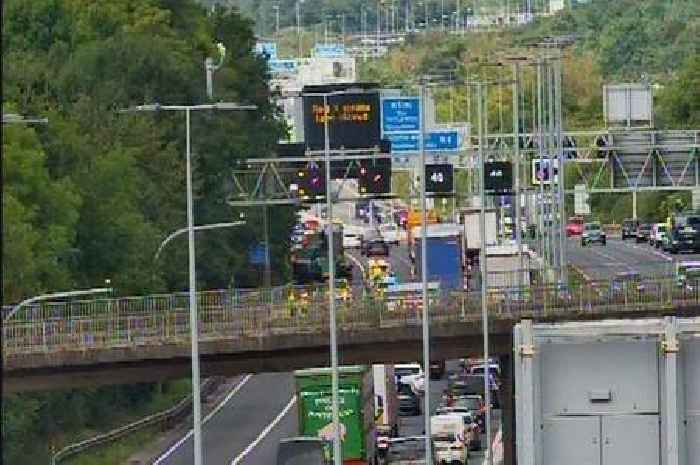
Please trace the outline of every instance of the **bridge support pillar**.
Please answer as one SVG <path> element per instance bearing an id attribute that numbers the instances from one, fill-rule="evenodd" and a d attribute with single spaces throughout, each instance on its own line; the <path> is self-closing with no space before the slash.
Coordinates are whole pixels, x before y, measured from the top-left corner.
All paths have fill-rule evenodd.
<path id="1" fill-rule="evenodd" d="M 500 356 L 503 383 L 500 389 L 501 414 L 502 430 L 503 458 L 503 465 L 515 465 L 516 461 L 515 456 L 515 422 L 514 381 L 513 358 L 511 353 Z"/>
<path id="2" fill-rule="evenodd" d="M 637 219 L 637 191 L 632 191 L 632 217 L 633 219 Z"/>

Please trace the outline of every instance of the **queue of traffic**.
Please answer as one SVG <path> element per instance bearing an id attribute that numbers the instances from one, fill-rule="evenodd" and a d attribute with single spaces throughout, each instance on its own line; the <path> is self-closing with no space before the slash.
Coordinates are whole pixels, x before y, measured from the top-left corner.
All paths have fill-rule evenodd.
<path id="1" fill-rule="evenodd" d="M 400 418 L 420 415 L 423 396 L 424 369 L 418 362 L 393 365 L 345 366 L 339 368 L 339 411 L 341 446 L 344 464 L 363 465 L 402 465 L 408 461 L 414 465 L 425 464 L 425 437 L 407 429 Z M 426 412 L 430 417 L 433 464 L 468 465 L 469 456 L 483 447 L 481 436 L 485 428 L 484 377 L 488 373 L 494 408 L 498 408 L 499 365 L 497 360 L 464 359 L 460 367 L 449 373 L 439 370 L 445 362 L 435 362 L 430 369 L 431 379 L 447 377 L 447 387 L 443 393 L 440 404 L 434 412 Z M 283 439 L 279 444 L 277 465 L 330 465 L 332 461 L 332 440 L 334 435 L 331 399 L 331 371 L 327 368 L 294 371 L 298 411 L 298 436 Z"/>
<path id="2" fill-rule="evenodd" d="M 669 217 L 666 222 L 658 223 L 648 223 L 642 222 L 637 219 L 625 219 L 621 226 L 621 237 L 623 241 L 632 240 L 637 244 L 645 244 L 673 255 L 678 255 L 685 252 L 700 253 L 700 214 L 692 212 L 676 213 Z M 684 291 L 696 292 L 700 290 L 700 260 L 683 260 L 680 255 L 674 262 L 673 270 L 676 287 Z M 584 223 L 583 217 L 576 216 L 569 219 L 566 228 L 567 237 L 581 236 L 581 246 L 598 242 L 602 245 L 606 245 L 606 236 L 599 222 Z M 630 290 L 639 294 L 652 291 L 645 285 L 642 274 L 633 270 L 615 274 L 611 280 L 609 291 L 612 295 L 628 295 Z"/>

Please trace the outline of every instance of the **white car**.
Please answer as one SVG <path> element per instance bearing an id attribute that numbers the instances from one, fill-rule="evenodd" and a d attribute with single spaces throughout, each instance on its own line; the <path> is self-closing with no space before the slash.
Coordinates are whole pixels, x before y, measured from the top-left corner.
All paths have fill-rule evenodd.
<path id="1" fill-rule="evenodd" d="M 343 248 L 361 248 L 362 240 L 362 232 L 358 229 L 351 229 L 346 227 L 343 232 Z"/>
<path id="2" fill-rule="evenodd" d="M 419 395 L 423 395 L 425 390 L 425 378 L 423 374 L 419 374 L 414 376 L 410 382 L 411 388 L 415 394 Z"/>
<path id="3" fill-rule="evenodd" d="M 411 363 L 409 364 L 398 364 L 394 366 L 394 373 L 397 378 L 397 382 L 404 384 L 412 385 L 413 380 L 415 377 L 423 374 L 422 367 L 417 363 Z"/>
<path id="4" fill-rule="evenodd" d="M 379 231 L 385 242 L 390 243 L 397 245 L 399 244 L 400 237 L 399 236 L 399 230 L 398 226 L 394 223 L 386 223 L 388 224 L 383 224 L 379 226 Z"/>

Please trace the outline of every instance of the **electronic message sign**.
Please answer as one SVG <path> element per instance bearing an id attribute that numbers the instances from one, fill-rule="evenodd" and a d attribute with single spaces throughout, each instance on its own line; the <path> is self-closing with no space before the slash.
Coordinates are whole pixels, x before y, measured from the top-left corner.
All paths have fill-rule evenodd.
<path id="1" fill-rule="evenodd" d="M 450 164 L 427 164 L 425 167 L 425 189 L 427 193 L 449 193 L 453 192 L 453 166 Z"/>
<path id="2" fill-rule="evenodd" d="M 319 95 L 305 95 L 303 100 L 305 144 L 309 150 L 324 150 L 324 127 L 327 120 L 330 149 L 370 149 L 380 144 L 380 122 L 379 93 L 375 90 L 352 92 L 351 93 L 327 95 L 327 104 L 324 108 L 324 97 Z"/>
<path id="3" fill-rule="evenodd" d="M 512 193 L 513 182 L 512 169 L 512 164 L 509 162 L 486 162 L 484 165 L 484 190 L 493 194 L 507 194 Z"/>

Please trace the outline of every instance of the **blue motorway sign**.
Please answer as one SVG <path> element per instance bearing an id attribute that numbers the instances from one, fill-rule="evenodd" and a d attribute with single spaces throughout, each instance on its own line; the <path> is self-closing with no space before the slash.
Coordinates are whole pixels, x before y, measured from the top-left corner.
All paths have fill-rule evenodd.
<path id="1" fill-rule="evenodd" d="M 286 59 L 276 60 L 270 59 L 268 62 L 269 68 L 271 73 L 296 73 L 298 70 L 298 64 L 297 60 L 291 59 Z"/>
<path id="2" fill-rule="evenodd" d="M 255 50 L 257 54 L 263 55 L 263 54 L 268 56 L 270 60 L 275 60 L 277 57 L 277 47 L 276 43 L 272 42 L 258 42 L 255 46 Z"/>
<path id="3" fill-rule="evenodd" d="M 428 152 L 435 152 L 458 151 L 460 148 L 459 133 L 455 130 L 447 131 L 434 131 L 426 134 L 425 150 Z M 416 132 L 394 132 L 392 133 L 385 133 L 383 137 L 391 141 L 391 153 L 400 153 L 419 152 L 420 148 L 420 133 Z"/>
<path id="4" fill-rule="evenodd" d="M 398 98 L 386 98 L 382 100 L 382 130 L 384 133 L 400 131 L 420 131 L 420 106 L 418 97 L 400 97 Z"/>
<path id="5" fill-rule="evenodd" d="M 459 134 L 457 130 L 443 130 L 439 131 L 434 131 L 427 134 L 425 144 L 425 151 L 458 151 L 460 147 Z"/>
<path id="6" fill-rule="evenodd" d="M 259 243 L 256 246 L 249 250 L 249 262 L 254 265 L 261 265 L 265 263 L 265 246 Z"/>
<path id="7" fill-rule="evenodd" d="M 417 133 L 391 133 L 387 134 L 384 134 L 384 138 L 389 139 L 391 143 L 391 153 L 419 152 L 419 143 L 420 135 Z"/>
<path id="8" fill-rule="evenodd" d="M 330 44 L 317 43 L 314 47 L 314 56 L 319 57 L 330 58 L 345 57 L 345 46 L 340 43 L 328 43 Z"/>

